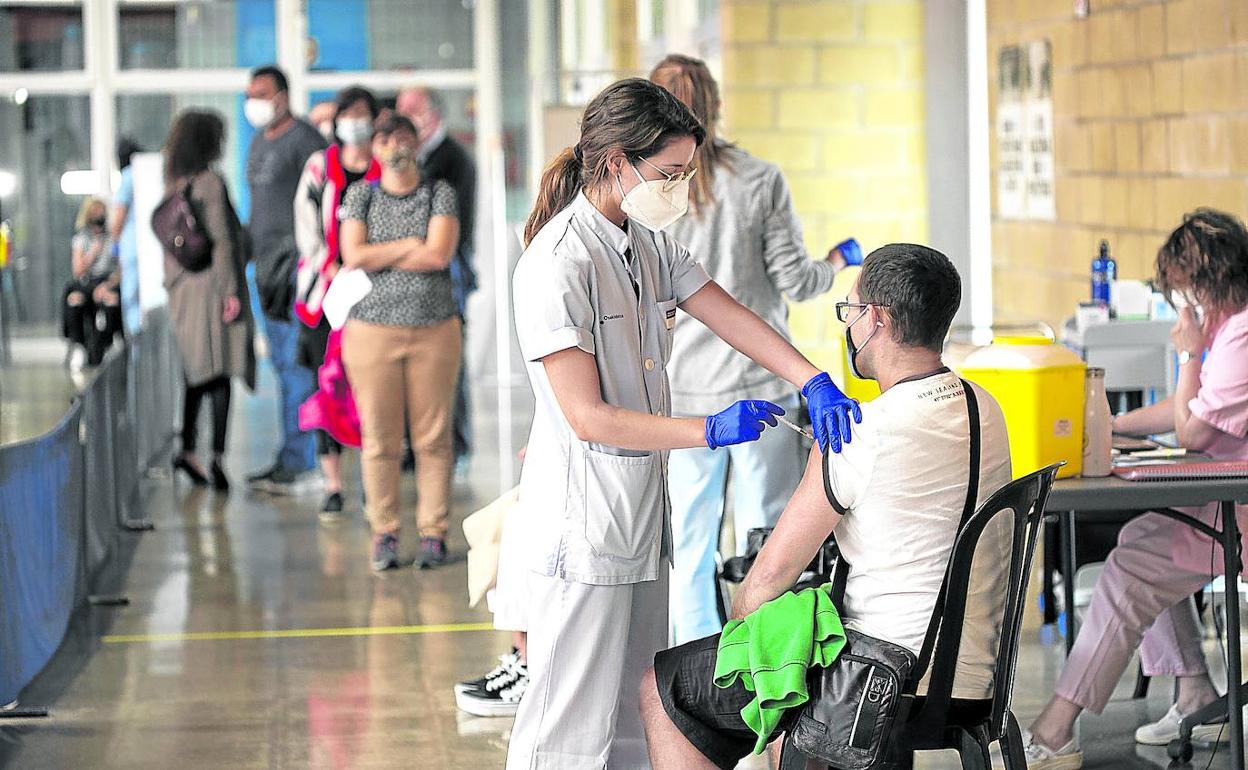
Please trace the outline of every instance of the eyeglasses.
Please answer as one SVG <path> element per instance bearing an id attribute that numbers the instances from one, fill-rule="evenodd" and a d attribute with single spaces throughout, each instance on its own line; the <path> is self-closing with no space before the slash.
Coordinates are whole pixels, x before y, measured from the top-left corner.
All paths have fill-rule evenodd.
<path id="1" fill-rule="evenodd" d="M 661 187 L 662 192 L 671 192 L 677 184 L 690 180 L 697 171 L 697 167 L 691 168 L 685 171 L 669 174 L 644 158 L 639 158 L 639 160 L 652 168 L 663 176 L 666 179 Z M 656 180 L 646 180 L 649 181 L 658 181 Z"/>
<path id="2" fill-rule="evenodd" d="M 849 313 L 851 309 L 865 309 L 872 306 L 884 308 L 890 307 L 889 305 L 878 303 L 857 303 L 845 301 L 835 303 L 835 310 L 838 321 L 843 324 L 848 322 L 849 318 Z"/>

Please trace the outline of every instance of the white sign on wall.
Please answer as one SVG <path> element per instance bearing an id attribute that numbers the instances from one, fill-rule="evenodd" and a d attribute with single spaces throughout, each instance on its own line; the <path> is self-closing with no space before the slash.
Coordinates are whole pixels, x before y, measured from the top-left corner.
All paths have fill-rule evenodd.
<path id="1" fill-rule="evenodd" d="M 1047 40 L 1002 48 L 998 60 L 998 103 L 996 121 L 998 156 L 997 187 L 997 216 L 1009 219 L 1052 220 L 1056 218 L 1053 142 L 1053 109 L 1051 93 L 1051 46 Z"/>
<path id="2" fill-rule="evenodd" d="M 1024 173 L 1025 166 L 1024 113 L 1021 101 L 1001 101 L 998 107 L 996 123 L 998 155 L 997 190 L 997 213 L 1000 217 L 1014 219 L 1025 217 L 1026 207 Z"/>

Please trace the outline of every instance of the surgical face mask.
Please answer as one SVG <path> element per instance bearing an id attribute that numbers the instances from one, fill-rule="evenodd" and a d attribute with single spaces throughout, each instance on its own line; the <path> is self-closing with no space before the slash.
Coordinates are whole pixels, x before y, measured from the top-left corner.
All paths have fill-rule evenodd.
<path id="1" fill-rule="evenodd" d="M 1180 290 L 1172 290 L 1170 296 L 1171 304 L 1176 310 L 1180 310 L 1184 307 L 1191 307 L 1196 317 L 1197 321 L 1203 323 L 1206 316 L 1206 312 L 1201 304 L 1190 291 Z"/>
<path id="2" fill-rule="evenodd" d="M 870 341 L 882 324 L 877 323 L 860 346 L 855 345 L 851 332 L 852 326 L 860 320 L 868 315 L 869 308 L 863 308 L 861 313 L 852 321 L 846 324 L 845 332 L 847 357 L 852 374 L 859 379 L 871 379 L 859 371 L 857 363 L 857 357 Z"/>
<path id="3" fill-rule="evenodd" d="M 689 192 L 689 178 L 691 174 L 659 180 L 646 180 L 632 164 L 630 165 L 640 182 L 623 196 L 621 208 L 629 219 L 655 232 L 661 232 L 686 214 L 688 206 Z M 617 178 L 622 193 L 622 185 Z"/>
<path id="4" fill-rule="evenodd" d="M 338 139 L 347 145 L 361 145 L 367 142 L 372 136 L 372 123 L 367 119 L 360 118 L 356 119 L 339 119 L 335 132 Z"/>
<path id="5" fill-rule="evenodd" d="M 271 124 L 276 116 L 276 108 L 272 100 L 249 98 L 244 102 L 244 115 L 249 124 L 258 129 L 264 128 Z"/>
<path id="6" fill-rule="evenodd" d="M 409 147 L 401 145 L 393 149 L 385 149 L 380 152 L 380 161 L 392 170 L 400 173 L 415 170 L 417 166 L 417 155 L 415 150 Z"/>

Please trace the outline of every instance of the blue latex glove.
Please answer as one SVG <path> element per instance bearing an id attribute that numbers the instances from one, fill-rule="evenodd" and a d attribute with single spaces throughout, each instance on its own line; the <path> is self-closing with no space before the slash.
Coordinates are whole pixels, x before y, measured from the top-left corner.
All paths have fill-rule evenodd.
<path id="1" fill-rule="evenodd" d="M 810 379 L 802 388 L 801 392 L 806 399 L 813 430 L 821 451 L 827 452 L 830 446 L 832 453 L 840 453 L 843 444 L 851 443 L 851 415 L 854 423 L 861 423 L 862 417 L 860 407 L 857 401 L 844 395 L 833 382 L 827 373 L 823 372 Z"/>
<path id="2" fill-rule="evenodd" d="M 759 439 L 766 425 L 777 426 L 776 415 L 783 415 L 785 410 L 776 404 L 763 400 L 743 400 L 735 403 L 720 413 L 706 417 L 705 436 L 708 447 L 713 450 L 725 446 L 755 441 Z"/>
<path id="3" fill-rule="evenodd" d="M 116 243 L 112 243 L 110 250 L 110 257 L 115 258 L 119 258 L 119 245 Z"/>
<path id="4" fill-rule="evenodd" d="M 837 245 L 836 249 L 839 250 L 847 266 L 852 266 L 861 265 L 864 259 L 859 242 L 854 238 L 850 238 Z"/>

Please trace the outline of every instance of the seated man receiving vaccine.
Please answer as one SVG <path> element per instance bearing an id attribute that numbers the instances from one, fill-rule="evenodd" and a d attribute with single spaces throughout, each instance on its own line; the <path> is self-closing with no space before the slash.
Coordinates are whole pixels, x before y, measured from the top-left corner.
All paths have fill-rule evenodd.
<path id="1" fill-rule="evenodd" d="M 859 377 L 877 380 L 883 395 L 862 406 L 863 420 L 840 454 L 824 455 L 814 447 L 801 482 L 737 594 L 732 615 L 740 619 L 789 590 L 832 531 L 849 568 L 841 610 L 844 626 L 919 651 L 930 621 L 968 494 L 970 423 L 962 380 L 940 362 L 943 343 L 960 302 L 960 279 L 952 263 L 936 250 L 911 244 L 892 244 L 869 254 L 848 300 L 837 305 L 838 318 L 845 324 L 851 366 Z M 660 653 L 642 685 L 641 702 L 653 768 L 733 768 L 760 740 L 739 713 L 754 696 L 739 681 L 724 690 L 713 684 L 719 634 Z M 1011 543 L 1007 517 L 997 517 L 981 537 L 972 581 L 953 697 L 979 699 L 989 696 L 1004 595 L 1001 591 Z M 1012 479 L 1007 436 L 1002 410 L 989 394 L 975 386 L 979 411 L 981 453 L 977 499 L 981 502 Z"/>

